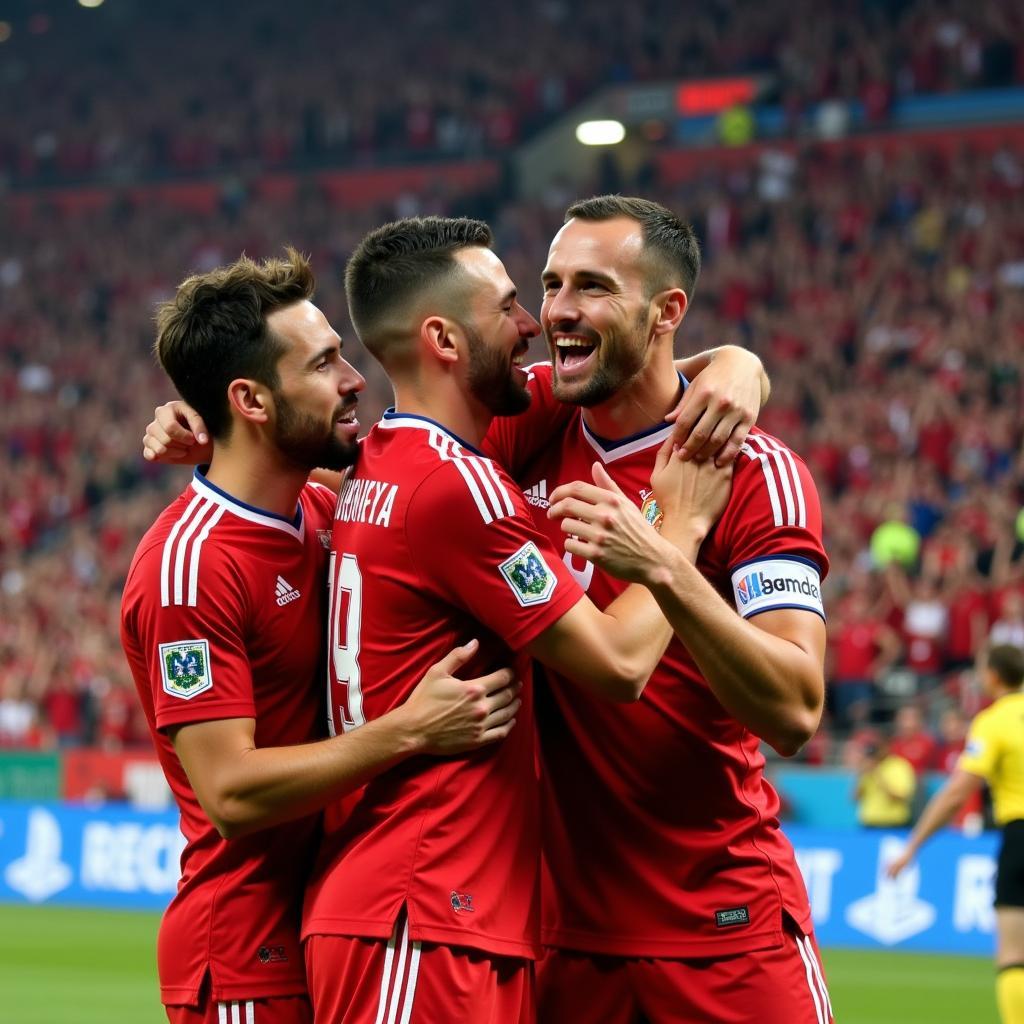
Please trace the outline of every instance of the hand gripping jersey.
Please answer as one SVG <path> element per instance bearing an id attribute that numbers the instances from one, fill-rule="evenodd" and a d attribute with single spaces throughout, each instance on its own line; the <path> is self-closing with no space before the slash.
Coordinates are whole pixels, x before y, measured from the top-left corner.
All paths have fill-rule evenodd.
<path id="1" fill-rule="evenodd" d="M 500 468 L 431 420 L 389 412 L 365 439 L 357 466 L 341 490 L 335 515 L 330 572 L 332 583 L 329 618 L 329 714 L 332 731 L 351 730 L 403 703 L 427 670 L 453 647 L 475 637 L 482 643 L 477 657 L 461 674 L 467 678 L 503 666 L 582 597 L 582 592 L 543 536 L 535 528 L 522 495 Z M 539 951 L 539 847 L 535 740 L 528 658 L 515 661 L 525 684 L 517 724 L 505 741 L 462 757 L 415 757 L 377 777 L 331 821 L 307 897 L 303 933 L 388 938 L 403 904 L 408 908 L 409 938 L 510 956 L 534 958 Z"/>
<path id="2" fill-rule="evenodd" d="M 298 935 L 302 890 L 317 834 L 316 818 L 307 818 L 227 841 L 222 840 L 200 806 L 166 732 L 170 727 L 217 719 L 254 717 L 256 745 L 262 747 L 303 743 L 315 738 L 320 721 L 319 673 L 326 602 L 327 533 L 335 497 L 327 487 L 305 486 L 293 521 L 246 506 L 216 488 L 197 470 L 191 485 L 161 515 L 140 543 L 129 572 L 122 603 L 122 640 L 162 766 L 181 813 L 181 828 L 186 840 L 178 891 L 164 915 L 157 946 L 162 998 L 166 1004 L 194 1004 L 205 975 L 209 972 L 212 998 L 218 1002 L 305 993 L 304 965 Z"/>
<path id="3" fill-rule="evenodd" d="M 545 944 L 568 949 L 635 957 L 719 956 L 781 944 L 783 909 L 806 931 L 811 928 L 808 902 L 791 846 L 779 829 L 777 795 L 765 779 L 758 739 L 723 710 L 680 641 L 674 639 L 638 703 L 627 706 L 603 702 L 553 674 L 536 685 L 542 766 L 542 831 L 545 859 L 543 906 Z M 821 516 L 815 488 L 802 462 L 774 438 L 754 432 L 737 463 L 729 505 L 701 549 L 698 567 L 720 594 L 744 616 L 791 606 L 821 613 L 820 578 L 828 566 L 821 542 Z M 494 421 L 486 449 L 512 470 L 534 507 L 537 524 L 556 544 L 562 541 L 557 522 L 546 520 L 547 497 L 556 486 L 577 479 L 591 481 L 591 466 L 597 459 L 653 523 L 659 514 L 649 486 L 656 453 L 672 428 L 666 426 L 611 444 L 589 433 L 577 408 L 557 436 L 551 437 L 550 421 L 565 423 L 565 410 L 551 395 L 551 367 L 532 367 L 533 404 L 524 416 Z M 586 562 L 566 556 L 566 564 L 599 608 L 605 607 L 627 586 Z"/>

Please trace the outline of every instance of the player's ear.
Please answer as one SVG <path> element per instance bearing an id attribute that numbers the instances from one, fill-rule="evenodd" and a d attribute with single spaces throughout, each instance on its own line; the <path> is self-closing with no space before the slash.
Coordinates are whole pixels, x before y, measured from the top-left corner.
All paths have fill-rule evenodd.
<path id="1" fill-rule="evenodd" d="M 671 288 L 658 293 L 653 297 L 652 302 L 654 306 L 656 318 L 654 326 L 654 333 L 658 335 L 668 334 L 674 336 L 688 308 L 688 298 L 685 292 L 679 288 Z"/>
<path id="2" fill-rule="evenodd" d="M 255 424 L 265 424 L 268 420 L 272 399 L 266 386 L 252 379 L 238 378 L 229 383 L 227 394 L 233 413 Z"/>
<path id="3" fill-rule="evenodd" d="M 433 357 L 445 363 L 452 363 L 457 362 L 459 357 L 458 328 L 454 321 L 440 316 L 429 316 L 422 322 L 420 330 L 420 339 L 429 354 Z"/>

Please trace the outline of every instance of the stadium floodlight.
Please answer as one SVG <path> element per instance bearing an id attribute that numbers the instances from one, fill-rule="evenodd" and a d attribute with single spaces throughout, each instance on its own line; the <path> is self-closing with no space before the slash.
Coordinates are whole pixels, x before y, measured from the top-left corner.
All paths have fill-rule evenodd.
<path id="1" fill-rule="evenodd" d="M 79 5 L 86 8 L 96 8 L 102 5 L 105 0 L 78 0 Z"/>
<path id="2" fill-rule="evenodd" d="M 576 138 L 583 145 L 591 146 L 614 145 L 622 141 L 625 136 L 625 126 L 618 120 L 595 120 L 580 123 L 576 129 Z"/>

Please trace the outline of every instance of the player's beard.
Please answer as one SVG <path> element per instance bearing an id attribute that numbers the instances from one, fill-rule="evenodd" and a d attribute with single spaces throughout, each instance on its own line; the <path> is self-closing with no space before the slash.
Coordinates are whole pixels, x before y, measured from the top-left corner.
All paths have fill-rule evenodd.
<path id="1" fill-rule="evenodd" d="M 596 354 L 596 362 L 587 379 L 581 382 L 564 382 L 560 379 L 558 351 L 551 338 L 554 333 L 580 333 L 579 325 L 557 324 L 544 330 L 553 365 L 552 392 L 559 401 L 588 408 L 605 402 L 627 387 L 642 371 L 646 365 L 649 347 L 647 312 L 645 308 L 639 313 L 631 332 L 614 329 L 608 331 L 600 341 Z"/>
<path id="2" fill-rule="evenodd" d="M 496 416 L 511 416 L 520 414 L 529 407 L 531 400 L 530 392 L 516 380 L 517 375 L 507 352 L 488 346 L 479 332 L 469 325 L 462 324 L 468 340 L 469 363 L 467 379 L 470 390 L 476 399 Z"/>
<path id="3" fill-rule="evenodd" d="M 275 391 L 273 395 L 277 415 L 274 438 L 276 446 L 287 457 L 297 464 L 309 469 L 318 468 L 339 471 L 355 463 L 358 452 L 358 445 L 340 440 L 334 433 L 334 425 L 337 419 L 353 406 L 354 402 L 342 402 L 333 413 L 329 429 L 325 431 L 323 421 L 310 414 L 299 410 L 279 392 Z"/>

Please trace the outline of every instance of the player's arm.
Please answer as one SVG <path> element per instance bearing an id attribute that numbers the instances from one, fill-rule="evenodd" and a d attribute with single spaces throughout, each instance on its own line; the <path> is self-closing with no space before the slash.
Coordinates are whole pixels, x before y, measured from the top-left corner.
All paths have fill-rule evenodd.
<path id="1" fill-rule="evenodd" d="M 675 366 L 690 382 L 679 403 L 665 419 L 675 422 L 674 440 L 682 460 L 715 458 L 721 466 L 734 460 L 770 394 L 770 382 L 760 358 L 739 346 L 727 345 L 708 350 L 675 362 Z"/>
<path id="2" fill-rule="evenodd" d="M 794 755 L 816 730 L 824 700 L 825 627 L 821 616 L 802 609 L 767 610 L 749 620 L 739 617 L 697 569 L 695 540 L 702 541 L 707 529 L 686 540 L 690 522 L 701 507 L 702 486 L 714 485 L 719 469 L 704 467 L 712 476 L 701 478 L 701 468 L 670 457 L 670 440 L 659 453 L 651 483 L 665 512 L 664 536 L 670 528 L 684 531 L 676 544 L 658 546 L 659 557 L 640 559 L 634 569 L 612 556 L 595 535 L 594 513 L 580 505 L 593 496 L 581 493 L 579 483 L 553 491 L 550 515 L 564 516 L 562 530 L 583 540 L 568 539 L 565 545 L 617 575 L 646 585 L 726 711 L 785 756 Z"/>
<path id="3" fill-rule="evenodd" d="M 723 707 L 748 729 L 771 744 L 783 756 L 794 756 L 813 735 L 820 720 L 824 698 L 825 623 L 817 614 L 801 609 L 781 609 L 764 612 L 748 620 L 740 617 L 713 588 L 684 553 L 676 551 L 651 576 L 648 583 L 659 604 Z"/>
<path id="4" fill-rule="evenodd" d="M 222 836 L 229 839 L 315 812 L 406 758 L 419 754 L 453 755 L 504 739 L 513 727 L 520 702 L 511 671 L 505 668 L 474 680 L 457 679 L 451 674 L 474 655 L 479 645 L 473 640 L 432 667 L 403 705 L 353 731 L 326 740 L 286 747 L 256 747 L 254 718 L 229 718 L 183 724 L 168 729 L 176 752 L 203 809 Z"/>
<path id="5" fill-rule="evenodd" d="M 593 561 L 624 579 L 644 581 L 654 576 L 665 559 L 677 553 L 692 561 L 728 499 L 730 471 L 710 464 L 678 464 L 680 474 L 686 477 L 691 489 L 667 511 L 661 533 L 651 527 L 634 503 L 617 487 L 600 463 L 593 464 L 594 486 L 578 481 L 555 490 L 548 516 L 561 519 L 566 551 Z M 529 649 L 532 656 L 602 696 L 615 700 L 638 699 L 649 677 L 659 663 L 672 636 L 672 630 L 651 590 L 636 582 L 601 612 L 588 598 L 578 603 L 536 639 Z M 663 463 L 671 458 L 670 442 L 658 456 Z"/>
<path id="6" fill-rule="evenodd" d="M 890 878 L 896 878 L 911 862 L 925 843 L 951 820 L 981 787 L 984 781 L 982 777 L 964 769 L 956 768 L 940 790 L 936 792 L 925 807 L 901 854 L 887 865 L 886 872 Z"/>

